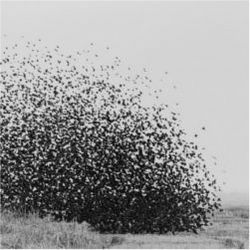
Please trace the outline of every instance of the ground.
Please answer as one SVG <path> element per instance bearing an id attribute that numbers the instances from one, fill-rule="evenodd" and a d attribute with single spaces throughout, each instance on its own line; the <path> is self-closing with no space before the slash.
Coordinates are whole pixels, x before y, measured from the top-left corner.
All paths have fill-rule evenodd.
<path id="1" fill-rule="evenodd" d="M 211 248 L 249 248 L 249 211 L 247 207 L 243 208 L 227 208 L 224 212 L 217 214 L 213 220 L 213 225 L 203 230 L 198 234 L 190 233 L 181 233 L 174 235 L 170 234 L 166 235 L 124 235 L 124 241 L 119 246 L 115 245 L 114 248 L 161 248 L 168 249 L 175 248 L 173 249 L 184 248 L 190 249 Z"/>
<path id="2" fill-rule="evenodd" d="M 179 233 L 175 235 L 169 234 L 164 235 L 150 234 L 137 235 L 127 234 L 100 234 L 91 230 L 86 223 L 78 224 L 79 223 L 53 222 L 48 218 L 41 219 L 34 215 L 30 215 L 26 217 L 22 217 L 8 213 L 1 213 L 1 220 L 0 228 L 1 238 L 1 248 L 117 248 L 163 248 L 167 249 L 172 248 L 189 248 L 193 249 L 198 248 L 249 248 L 249 207 L 232 207 L 226 208 L 223 212 L 216 214 L 213 220 L 213 225 L 201 230 L 199 234 L 189 233 Z"/>

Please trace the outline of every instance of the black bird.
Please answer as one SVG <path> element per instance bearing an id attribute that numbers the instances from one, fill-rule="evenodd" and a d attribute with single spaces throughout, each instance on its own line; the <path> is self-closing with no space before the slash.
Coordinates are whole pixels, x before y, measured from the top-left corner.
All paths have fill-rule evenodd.
<path id="1" fill-rule="evenodd" d="M 196 231 L 209 222 L 209 215 L 221 206 L 213 193 L 218 187 L 216 182 L 209 172 L 197 145 L 185 138 L 185 132 L 181 126 L 180 117 L 176 112 L 166 112 L 171 106 L 157 102 L 148 107 L 143 104 L 144 90 L 146 86 L 155 102 L 158 97 L 145 73 L 147 69 L 143 68 L 143 74 L 129 75 L 131 70 L 129 66 L 127 73 L 119 72 L 120 58 L 116 57 L 112 64 L 98 66 L 90 64 L 94 54 L 89 49 L 87 54 L 63 55 L 58 45 L 55 50 L 42 49 L 40 40 L 38 44 L 26 43 L 28 54 L 19 55 L 16 46 L 5 48 L 1 61 L 0 84 L 1 89 L 0 110 L 1 116 L 0 123 L 1 131 L 0 135 L 1 147 L 0 159 L 2 163 L 0 171 L 1 176 L 0 189 L 1 206 L 5 209 L 18 210 L 24 206 L 27 212 L 36 211 L 42 217 L 50 214 L 54 219 L 81 222 L 85 220 L 100 232 L 121 233 L 160 233 L 184 231 Z M 83 65 L 76 65 L 76 59 L 82 58 L 86 60 L 80 60 Z M 133 80 L 133 87 L 128 85 Z"/>

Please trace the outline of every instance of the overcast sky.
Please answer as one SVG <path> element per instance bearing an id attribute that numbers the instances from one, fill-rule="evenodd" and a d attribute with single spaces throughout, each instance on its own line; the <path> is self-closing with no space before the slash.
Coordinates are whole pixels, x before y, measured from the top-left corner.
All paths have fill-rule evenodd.
<path id="1" fill-rule="evenodd" d="M 6 34 L 11 40 L 16 41 L 23 35 L 27 40 L 42 38 L 44 45 L 54 45 L 58 44 L 68 51 L 86 48 L 92 41 L 100 49 L 110 45 L 111 53 L 118 56 L 131 66 L 150 69 L 155 79 L 161 79 L 164 72 L 168 72 L 167 81 L 177 85 L 176 97 L 180 103 L 180 108 L 183 125 L 190 134 L 201 131 L 202 126 L 206 127 L 205 133 L 201 133 L 199 142 L 206 147 L 208 155 L 215 155 L 218 159 L 218 165 L 215 170 L 219 179 L 226 180 L 225 191 L 247 192 L 249 183 L 248 162 L 248 30 L 248 1 L 242 1 L 208 1 L 138 2 L 82 2 L 78 1 L 52 2 L 6 2 L 1 2 L 2 6 L 1 22 L 2 34 Z"/>

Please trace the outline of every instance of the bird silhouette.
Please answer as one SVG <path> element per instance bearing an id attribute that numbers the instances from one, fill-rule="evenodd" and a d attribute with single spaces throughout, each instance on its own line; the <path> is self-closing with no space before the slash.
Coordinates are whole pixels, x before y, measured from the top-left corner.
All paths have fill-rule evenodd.
<path id="1" fill-rule="evenodd" d="M 91 63 L 98 54 L 92 52 L 95 43 L 90 44 L 92 48 L 80 53 L 64 55 L 58 45 L 53 50 L 43 47 L 39 38 L 39 44 L 28 42 L 23 45 L 29 51 L 22 55 L 17 51 L 17 46 L 4 48 L 1 64 L 0 134 L 1 148 L 1 179 L 0 188 L 1 204 L 4 209 L 35 211 L 42 217 L 50 214 L 57 220 L 68 220 L 87 221 L 96 229 L 102 232 L 121 233 L 161 233 L 183 231 L 197 232 L 199 228 L 209 223 L 209 216 L 220 207 L 220 201 L 214 193 L 218 188 L 215 178 L 210 175 L 198 146 L 193 142 L 187 140 L 183 129 L 180 125 L 180 115 L 176 112 L 168 111 L 169 106 L 158 101 L 150 106 L 143 105 L 144 90 L 147 86 L 154 101 L 158 98 L 158 91 L 153 91 L 150 77 L 145 75 L 147 69 L 143 68 L 143 74 L 127 75 L 118 71 L 122 61 L 117 55 L 111 64 L 99 66 Z M 76 58 L 84 58 L 80 61 L 80 66 Z M 126 72 L 132 74 L 130 66 Z"/>

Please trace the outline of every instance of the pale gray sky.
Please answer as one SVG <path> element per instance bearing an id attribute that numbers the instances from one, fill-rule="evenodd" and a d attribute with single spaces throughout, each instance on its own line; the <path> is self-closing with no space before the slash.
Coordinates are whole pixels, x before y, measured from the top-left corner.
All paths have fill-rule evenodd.
<path id="1" fill-rule="evenodd" d="M 207 2 L 203 1 L 129 2 L 82 2 L 78 1 L 50 2 L 10 2 L 4 1 L 2 5 L 1 24 L 2 34 L 7 34 L 10 39 L 17 42 L 22 34 L 27 40 L 42 38 L 44 45 L 61 45 L 66 51 L 84 49 L 93 41 L 98 49 L 110 46 L 113 54 L 119 56 L 132 67 L 146 68 L 150 69 L 155 79 L 161 79 L 164 72 L 168 70 L 167 81 L 173 81 L 177 86 L 176 97 L 180 103 L 180 108 L 183 125 L 190 134 L 201 131 L 201 127 L 205 125 L 207 129 L 201 136 L 200 143 L 207 148 L 207 154 L 217 156 L 218 164 L 216 172 L 219 179 L 226 181 L 224 191 L 248 192 L 249 181 L 248 146 L 248 46 L 248 1 L 242 1 L 211 1 Z"/>

